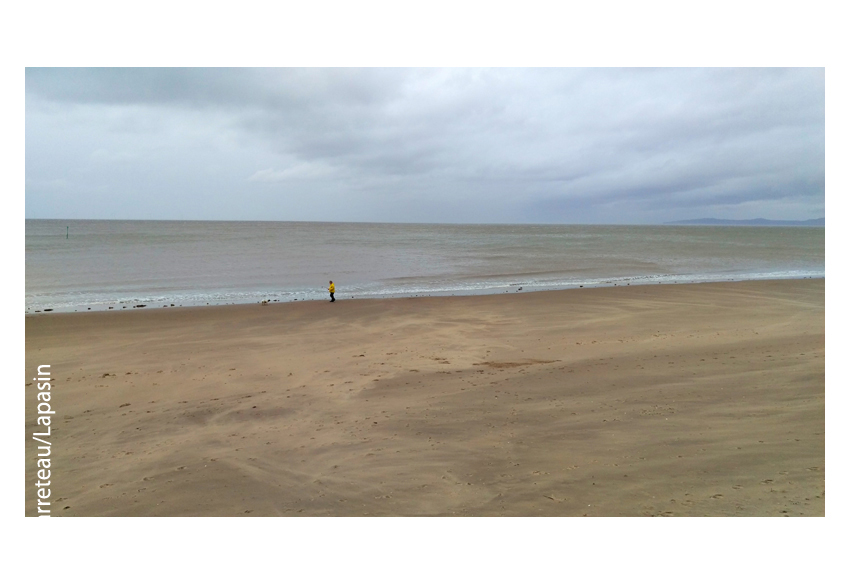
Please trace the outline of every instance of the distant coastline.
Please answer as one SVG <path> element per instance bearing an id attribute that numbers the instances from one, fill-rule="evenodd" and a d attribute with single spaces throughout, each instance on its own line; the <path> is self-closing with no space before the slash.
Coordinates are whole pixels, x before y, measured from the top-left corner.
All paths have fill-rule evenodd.
<path id="1" fill-rule="evenodd" d="M 825 218 L 821 218 L 799 221 L 770 220 L 761 218 L 746 220 L 733 220 L 710 218 L 702 218 L 700 219 L 695 219 L 667 222 L 663 224 L 668 225 L 726 225 L 749 226 L 798 226 L 825 227 Z"/>

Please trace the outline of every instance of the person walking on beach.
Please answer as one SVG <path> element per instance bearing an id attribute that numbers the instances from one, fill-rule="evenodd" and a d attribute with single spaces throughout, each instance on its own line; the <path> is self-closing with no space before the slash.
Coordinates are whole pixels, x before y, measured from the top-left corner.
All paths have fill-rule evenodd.
<path id="1" fill-rule="evenodd" d="M 329 291 L 331 299 L 330 302 L 335 302 L 334 294 L 335 292 L 335 287 L 333 281 L 329 281 Z"/>

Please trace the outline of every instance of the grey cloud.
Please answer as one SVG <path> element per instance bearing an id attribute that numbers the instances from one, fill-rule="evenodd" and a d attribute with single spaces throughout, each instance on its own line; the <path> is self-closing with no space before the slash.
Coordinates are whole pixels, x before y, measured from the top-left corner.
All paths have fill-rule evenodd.
<path id="1" fill-rule="evenodd" d="M 85 180 L 77 151 L 86 150 L 91 173 L 115 187 L 117 196 L 130 191 L 120 167 L 135 165 L 136 176 L 149 172 L 149 188 L 174 192 L 187 201 L 202 201 L 214 191 L 220 219 L 251 212 L 277 218 L 345 220 L 350 209 L 358 208 L 356 219 L 384 220 L 506 221 L 545 216 L 540 209 L 568 208 L 596 221 L 630 222 L 636 215 L 612 212 L 615 200 L 632 207 L 642 204 L 641 221 L 671 221 L 683 206 L 697 209 L 753 202 L 763 205 L 761 215 L 771 217 L 771 201 L 778 197 L 802 197 L 799 213 L 824 214 L 824 69 L 59 69 L 27 69 L 27 185 L 51 179 Z M 43 187 L 27 187 L 28 209 L 37 209 Z M 209 183 L 202 174 L 207 167 L 220 179 Z M 323 193 L 322 206 L 312 203 L 310 192 Z M 86 198 L 78 196 L 79 213 L 85 212 Z"/>

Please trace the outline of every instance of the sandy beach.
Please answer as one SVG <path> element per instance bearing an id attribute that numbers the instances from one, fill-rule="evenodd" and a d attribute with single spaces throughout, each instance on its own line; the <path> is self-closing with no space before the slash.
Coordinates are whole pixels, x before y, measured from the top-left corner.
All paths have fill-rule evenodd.
<path id="1" fill-rule="evenodd" d="M 336 304 L 322 301 L 215 307 L 145 309 L 26 316 L 26 516 L 36 515 L 36 391 L 33 379 L 38 365 L 49 364 L 52 378 L 52 516 L 825 516 L 825 283 L 822 279 L 635 286 L 482 296 L 351 300 L 339 289 Z"/>

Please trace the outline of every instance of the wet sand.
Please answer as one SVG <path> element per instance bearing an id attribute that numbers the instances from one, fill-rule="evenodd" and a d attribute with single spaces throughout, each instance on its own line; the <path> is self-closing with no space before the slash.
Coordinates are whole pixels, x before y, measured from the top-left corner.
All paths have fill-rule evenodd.
<path id="1" fill-rule="evenodd" d="M 52 515 L 57 516 L 452 516 L 825 516 L 824 279 L 710 284 L 638 286 L 465 297 L 346 300 L 342 290 L 337 301 L 218 307 L 143 309 L 114 312 L 26 316 L 26 515 L 36 515 L 35 369 L 41 364 L 52 365 Z"/>

